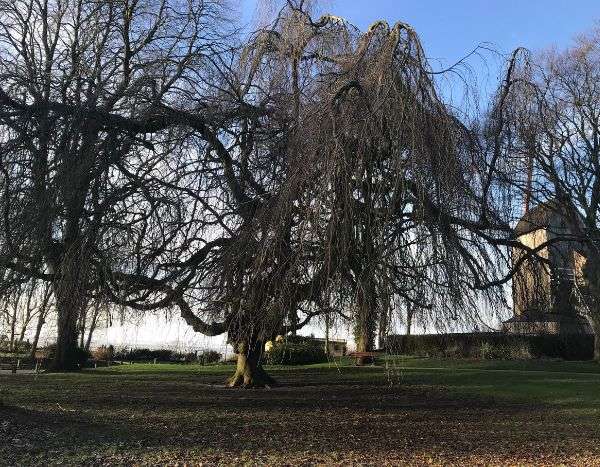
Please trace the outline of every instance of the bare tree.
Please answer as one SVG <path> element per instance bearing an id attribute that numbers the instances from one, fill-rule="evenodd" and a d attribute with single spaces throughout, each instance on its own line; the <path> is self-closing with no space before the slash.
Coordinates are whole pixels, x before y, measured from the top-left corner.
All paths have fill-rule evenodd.
<path id="1" fill-rule="evenodd" d="M 505 188 L 523 201 L 526 207 L 535 202 L 552 206 L 557 215 L 563 217 L 566 228 L 554 232 L 554 241 L 569 244 L 575 253 L 567 260 L 572 273 L 567 276 L 559 271 L 549 271 L 557 282 L 571 282 L 561 295 L 582 291 L 579 297 L 570 297 L 573 304 L 580 302 L 579 311 L 587 314 L 596 337 L 595 358 L 600 361 L 600 297 L 599 293 L 600 235 L 599 212 L 600 202 L 600 67 L 600 32 L 596 30 L 579 37 L 574 47 L 561 52 L 551 50 L 533 57 L 526 51 L 518 49 L 512 57 L 509 68 L 512 74 L 507 79 L 509 89 L 503 103 L 501 141 L 503 168 L 499 173 Z M 586 261 L 583 277 L 573 274 L 579 261 Z"/>
<path id="2" fill-rule="evenodd" d="M 262 342 L 283 324 L 288 330 L 320 313 L 334 313 L 355 319 L 358 350 L 370 350 L 374 344 L 378 313 L 388 308 L 392 295 L 400 295 L 432 310 L 440 322 L 456 317 L 466 319 L 477 314 L 475 287 L 485 288 L 503 267 L 493 260 L 497 245 L 508 245 L 509 225 L 497 218 L 491 208 L 481 209 L 481 181 L 471 167 L 486 168 L 477 139 L 441 101 L 416 33 L 406 24 L 376 23 L 364 34 L 339 18 L 327 15 L 316 21 L 293 4 L 281 13 L 272 29 L 261 31 L 247 53 L 251 98 L 272 103 L 279 113 L 269 114 L 271 134 L 281 133 L 281 140 L 260 149 L 273 168 L 281 168 L 273 181 L 256 177 L 259 189 L 252 200 L 252 217 L 247 220 L 253 234 L 235 237 L 230 277 L 240 274 L 227 301 L 236 303 L 235 323 L 240 323 L 234 333 L 229 320 L 229 335 L 242 344 L 245 356 L 259 362 Z M 231 384 L 256 382 L 245 359 Z M 426 296 L 415 296 L 409 278 L 432 291 Z M 304 310 L 304 319 L 295 315 L 297 310 Z M 238 251 L 252 252 L 241 259 Z"/>
<path id="3" fill-rule="evenodd" d="M 58 313 L 58 344 L 53 369 L 76 369 L 77 323 L 79 314 L 100 284 L 100 277 L 108 272 L 103 259 L 110 250 L 119 261 L 118 249 L 127 243 L 128 229 L 133 229 L 141 216 L 151 217 L 168 205 L 168 200 L 152 199 L 146 188 L 137 185 L 135 171 L 150 171 L 160 165 L 168 167 L 168 160 L 157 161 L 164 150 L 156 149 L 143 136 L 162 126 L 152 117 L 166 119 L 161 107 L 164 103 L 182 100 L 184 93 L 201 86 L 202 63 L 219 48 L 221 37 L 217 32 L 221 9 L 217 1 L 192 2 L 128 0 L 113 2 L 100 2 L 83 0 L 53 1 L 20 0 L 0 3 L 0 75 L 3 81 L 0 96 L 2 191 L 3 220 L 0 262 L 2 266 L 30 277 L 52 282 L 54 298 Z M 117 206 L 124 207 L 147 195 L 150 209 L 144 213 L 116 212 Z M 145 131 L 131 130 L 121 122 L 134 116 Z M 157 145 L 170 146 L 174 134 L 157 136 Z M 132 174 L 127 167 L 136 165 Z"/>
<path id="4" fill-rule="evenodd" d="M 10 271 L 5 271 L 2 293 L 0 300 L 0 317 L 3 327 L 6 331 L 8 350 L 15 351 L 23 348 L 22 344 L 29 342 L 29 338 L 33 339 L 31 346 L 34 352 L 38 341 L 41 330 L 49 311 L 49 298 L 48 287 L 36 279 L 32 280 Z"/>

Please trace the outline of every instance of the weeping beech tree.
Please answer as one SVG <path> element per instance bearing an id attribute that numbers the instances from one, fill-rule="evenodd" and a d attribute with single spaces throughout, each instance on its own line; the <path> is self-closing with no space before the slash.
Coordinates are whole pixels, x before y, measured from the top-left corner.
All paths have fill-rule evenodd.
<path id="1" fill-rule="evenodd" d="M 234 295 L 240 307 L 235 314 L 236 339 L 245 357 L 231 384 L 260 384 L 264 370 L 247 368 L 247 359 L 259 362 L 263 341 L 282 327 L 293 330 L 299 320 L 295 310 L 307 310 L 306 317 L 326 313 L 355 320 L 358 350 L 369 350 L 373 347 L 378 313 L 389 308 L 396 295 L 430 309 L 440 323 L 452 319 L 474 320 L 478 308 L 473 286 L 482 288 L 501 271 L 508 259 L 494 247 L 505 241 L 509 227 L 496 216 L 491 208 L 481 208 L 481 189 L 487 168 L 479 142 L 439 98 L 416 33 L 402 22 L 390 28 L 385 22 L 377 22 L 363 34 L 340 19 L 325 15 L 317 21 L 293 5 L 282 12 L 272 29 L 260 32 L 247 54 L 248 75 L 260 84 L 252 98 L 268 93 L 288 102 L 283 119 L 288 124 L 280 145 L 267 147 L 265 155 L 281 169 L 276 190 L 268 189 L 250 224 L 253 235 L 238 236 L 232 243 L 233 265 L 227 269 L 231 278 L 245 269 L 248 279 L 240 278 Z M 433 289 L 430 294 L 416 294 L 414 283 Z M 245 265 L 241 265 L 239 251 L 252 252 Z"/>

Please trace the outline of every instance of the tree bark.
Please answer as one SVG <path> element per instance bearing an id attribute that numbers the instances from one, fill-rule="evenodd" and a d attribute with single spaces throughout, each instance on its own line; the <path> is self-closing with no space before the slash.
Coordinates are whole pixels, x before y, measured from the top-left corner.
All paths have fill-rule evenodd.
<path id="1" fill-rule="evenodd" d="M 62 278 L 54 283 L 54 291 L 57 313 L 57 336 L 55 356 L 50 366 L 50 371 L 76 371 L 80 370 L 78 339 L 78 318 L 85 300 L 85 285 L 82 279 L 83 266 L 80 261 L 74 261 L 76 254 L 67 259 L 61 266 Z"/>
<path id="2" fill-rule="evenodd" d="M 10 317 L 11 321 L 10 326 L 10 332 L 9 351 L 14 352 L 16 349 L 16 333 L 17 315 L 17 311 L 19 307 L 20 297 L 22 293 L 18 292 L 15 299 L 13 306 L 13 311 Z"/>
<path id="3" fill-rule="evenodd" d="M 31 359 L 35 359 L 41 331 L 45 322 L 45 318 L 44 314 L 40 313 L 38 317 L 38 321 L 36 326 L 36 330 L 34 336 L 31 348 L 30 355 Z"/>
<path id="4" fill-rule="evenodd" d="M 230 387 L 257 388 L 274 386 L 276 382 L 264 369 L 261 362 L 264 345 L 262 341 L 255 341 L 250 343 L 242 342 L 237 344 L 237 364 L 236 371 L 232 377 L 228 379 L 227 384 Z"/>
<path id="5" fill-rule="evenodd" d="M 357 352 L 370 352 L 374 350 L 373 339 L 372 334 L 371 336 L 366 327 L 361 327 L 357 332 L 356 348 Z M 373 361 L 373 357 L 368 357 L 363 356 L 361 357 L 357 357 L 356 364 L 360 366 L 374 362 Z"/>
<path id="6" fill-rule="evenodd" d="M 77 325 L 78 306 L 67 298 L 69 294 L 59 292 L 56 297 L 57 317 L 57 338 L 54 358 L 50 366 L 50 371 L 76 371 L 80 370 L 78 358 Z"/>
<path id="7" fill-rule="evenodd" d="M 45 289 L 43 301 L 39 310 L 38 320 L 34 337 L 32 344 L 31 351 L 30 355 L 32 360 L 34 360 L 39 342 L 39 340 L 41 333 L 48 311 L 47 309 L 51 294 L 51 288 Z"/>
<path id="8" fill-rule="evenodd" d="M 89 351 L 91 344 L 92 337 L 97 325 L 97 320 L 99 313 L 100 307 L 98 303 L 96 303 L 94 309 L 92 320 L 89 327 L 87 338 L 84 349 L 87 351 Z"/>
<path id="9" fill-rule="evenodd" d="M 87 311 L 86 309 L 82 309 L 79 317 L 78 330 L 79 347 L 83 349 L 86 330 L 86 325 Z"/>
<path id="10" fill-rule="evenodd" d="M 377 319 L 377 313 L 375 307 L 373 283 L 368 279 L 359 290 L 357 296 L 357 303 L 358 309 L 355 334 L 356 346 L 357 352 L 372 352 L 375 347 L 375 342 Z M 357 365 L 363 365 L 368 363 L 372 363 L 373 359 L 370 357 L 358 357 L 356 361 Z"/>

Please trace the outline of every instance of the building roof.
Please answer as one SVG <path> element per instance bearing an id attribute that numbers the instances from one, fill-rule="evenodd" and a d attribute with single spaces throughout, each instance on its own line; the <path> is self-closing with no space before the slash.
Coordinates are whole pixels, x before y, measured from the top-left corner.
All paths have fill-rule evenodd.
<path id="1" fill-rule="evenodd" d="M 564 207 L 559 204 L 557 200 L 550 200 L 539 204 L 525 213 L 516 226 L 514 230 L 515 235 L 518 237 L 540 229 L 546 229 L 552 225 L 552 219 L 556 220 L 557 217 L 561 218 L 565 212 Z M 580 216 L 578 214 L 580 225 L 584 225 Z"/>
<path id="2" fill-rule="evenodd" d="M 549 227 L 553 216 L 557 213 L 558 206 L 556 201 L 548 201 L 539 204 L 525 213 L 516 226 L 514 230 L 516 237 L 524 235 L 539 229 L 541 229 Z"/>

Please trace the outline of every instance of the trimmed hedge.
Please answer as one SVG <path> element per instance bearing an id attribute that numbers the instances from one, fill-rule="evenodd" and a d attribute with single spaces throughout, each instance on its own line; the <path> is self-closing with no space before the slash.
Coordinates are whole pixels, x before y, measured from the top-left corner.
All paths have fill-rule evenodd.
<path id="1" fill-rule="evenodd" d="M 85 366 L 88 361 L 91 357 L 91 353 L 83 348 L 79 347 L 75 350 L 75 360 L 81 367 Z M 40 350 L 46 350 L 48 362 L 54 360 L 56 352 L 56 348 L 57 348 L 56 344 L 51 344 Z"/>
<path id="2" fill-rule="evenodd" d="M 113 357 L 115 360 L 128 361 L 136 361 L 140 362 L 157 360 L 163 362 L 169 362 L 177 359 L 175 351 L 168 349 L 159 349 L 153 350 L 146 348 L 131 348 L 129 349 L 121 349 L 115 352 Z"/>
<path id="3" fill-rule="evenodd" d="M 211 350 L 207 350 L 200 352 L 190 352 L 186 353 L 178 352 L 168 349 L 155 349 L 155 350 L 144 348 L 131 348 L 129 349 L 122 349 L 114 352 L 113 359 L 119 361 L 146 362 L 151 362 L 155 360 L 158 362 L 174 362 L 172 363 L 183 362 L 190 363 L 197 362 L 204 364 L 214 363 L 220 361 L 222 357 L 221 353 Z"/>
<path id="4" fill-rule="evenodd" d="M 317 341 L 299 336 L 288 336 L 284 342 L 275 342 L 273 346 L 269 351 L 265 352 L 265 363 L 273 365 L 297 365 L 317 363 L 322 363 L 327 361 L 327 356 L 324 350 L 324 345 Z"/>
<path id="5" fill-rule="evenodd" d="M 389 335 L 387 339 L 386 352 L 391 353 L 436 357 L 495 359 L 559 358 L 567 360 L 588 360 L 593 358 L 594 339 L 593 335 L 511 335 L 500 333 L 489 332 L 487 333 L 462 333 L 411 335 Z"/>

